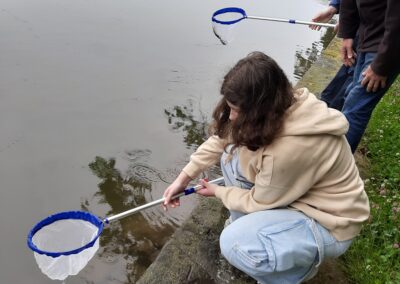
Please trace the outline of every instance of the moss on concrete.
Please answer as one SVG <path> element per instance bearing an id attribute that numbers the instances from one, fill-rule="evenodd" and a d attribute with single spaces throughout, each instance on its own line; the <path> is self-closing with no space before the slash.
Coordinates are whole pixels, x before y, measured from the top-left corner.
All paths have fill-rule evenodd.
<path id="1" fill-rule="evenodd" d="M 209 284 L 216 283 L 254 283 L 254 281 L 233 268 L 222 259 L 219 249 L 219 236 L 223 228 L 223 225 L 227 216 L 227 212 L 220 201 L 215 198 L 206 198 L 202 197 L 200 203 L 194 210 L 188 219 L 175 233 L 171 239 L 164 247 L 156 260 L 148 269 L 138 282 L 139 284 L 157 283 L 170 284 L 177 283 L 205 283 Z"/>
<path id="2" fill-rule="evenodd" d="M 300 81 L 296 84 L 295 88 L 306 87 L 314 94 L 319 95 L 322 91 L 335 75 L 337 71 L 340 67 L 342 65 L 339 52 L 340 46 L 340 41 L 338 38 L 334 38 L 326 49 L 324 50 L 319 58 L 311 67 L 306 73 Z"/>

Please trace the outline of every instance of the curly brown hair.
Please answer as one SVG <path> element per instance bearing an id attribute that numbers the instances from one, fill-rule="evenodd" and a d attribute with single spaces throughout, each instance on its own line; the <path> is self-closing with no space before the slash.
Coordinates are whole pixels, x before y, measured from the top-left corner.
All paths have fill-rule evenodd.
<path id="1" fill-rule="evenodd" d="M 293 89 L 291 84 L 283 71 L 273 59 L 261 52 L 253 52 L 238 62 L 225 76 L 220 91 L 223 97 L 217 105 L 213 113 L 213 122 L 210 128 L 210 134 L 218 135 L 221 138 L 229 139 L 235 147 L 244 146 L 253 151 L 265 146 L 270 145 L 283 127 L 285 112 L 294 103 Z M 233 121 L 229 121 L 230 108 L 227 103 L 227 101 L 240 109 L 238 117 Z"/>

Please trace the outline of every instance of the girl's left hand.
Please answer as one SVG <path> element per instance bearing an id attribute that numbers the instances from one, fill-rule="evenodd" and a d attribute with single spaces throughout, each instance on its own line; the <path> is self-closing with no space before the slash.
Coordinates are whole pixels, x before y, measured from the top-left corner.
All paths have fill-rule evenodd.
<path id="1" fill-rule="evenodd" d="M 198 190 L 196 193 L 197 193 L 204 196 L 215 196 L 215 192 L 216 188 L 218 185 L 209 183 L 203 179 L 202 180 L 201 178 L 200 183 L 203 187 L 203 188 Z"/>

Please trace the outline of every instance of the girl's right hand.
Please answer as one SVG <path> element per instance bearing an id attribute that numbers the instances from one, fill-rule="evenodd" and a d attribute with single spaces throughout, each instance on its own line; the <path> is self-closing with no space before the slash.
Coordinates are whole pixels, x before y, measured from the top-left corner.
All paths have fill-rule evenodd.
<path id="1" fill-rule="evenodd" d="M 191 180 L 191 179 L 186 173 L 182 172 L 181 172 L 177 178 L 175 180 L 164 192 L 163 196 L 165 199 L 163 204 L 164 210 L 167 210 L 168 205 L 172 207 L 173 208 L 180 205 L 180 203 L 179 198 L 173 199 L 171 199 L 173 196 L 185 190 Z"/>

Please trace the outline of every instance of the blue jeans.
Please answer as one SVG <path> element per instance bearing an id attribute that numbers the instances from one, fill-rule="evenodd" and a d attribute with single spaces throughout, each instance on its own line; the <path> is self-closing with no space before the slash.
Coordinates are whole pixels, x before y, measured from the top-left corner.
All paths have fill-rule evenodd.
<path id="1" fill-rule="evenodd" d="M 327 103 L 328 107 L 336 109 L 341 111 L 343 106 L 346 95 L 346 91 L 348 87 L 353 81 L 354 67 L 347 67 L 343 64 L 338 71 L 335 76 L 325 89 L 321 92 L 320 99 Z"/>
<path id="2" fill-rule="evenodd" d="M 358 52 L 357 62 L 355 67 L 352 85 L 349 87 L 349 91 L 344 103 L 342 111 L 349 123 L 349 130 L 346 137 L 351 147 L 353 153 L 354 153 L 366 128 L 375 107 L 396 78 L 398 73 L 390 74 L 387 78 L 386 87 L 378 90 L 375 92 L 367 92 L 366 88 L 361 86 L 361 82 L 364 77 L 362 74 L 373 61 L 376 56 L 376 53 L 366 52 Z"/>
<path id="3" fill-rule="evenodd" d="M 254 184 L 248 181 L 243 175 L 240 168 L 239 160 L 237 150 L 231 155 L 229 154 L 233 145 L 229 145 L 226 150 L 223 154 L 221 158 L 221 168 L 224 178 L 225 186 L 233 186 L 245 189 L 250 189 Z M 230 222 L 235 220 L 240 217 L 245 215 L 244 213 L 233 210 L 230 210 Z"/>
<path id="4" fill-rule="evenodd" d="M 220 237 L 220 246 L 222 254 L 230 264 L 262 283 L 281 284 L 286 283 L 291 284 L 300 283 L 311 278 L 317 273 L 319 265 L 326 258 L 338 257 L 346 251 L 353 240 L 343 241 L 337 241 L 330 232 L 313 219 L 308 217 L 301 212 L 289 209 L 273 209 L 247 214 L 237 219 L 224 229 Z"/>
<path id="5" fill-rule="evenodd" d="M 343 64 L 338 71 L 335 76 L 325 89 L 321 92 L 320 96 L 321 100 L 327 103 L 328 107 L 336 109 L 341 111 L 342 109 L 349 85 L 351 84 L 353 80 L 354 70 L 354 66 L 347 67 Z M 359 37 L 357 32 L 353 42 L 352 50 L 357 50 L 358 42 Z"/>
<path id="6" fill-rule="evenodd" d="M 315 275 L 321 262 L 327 257 L 337 257 L 345 252 L 352 242 L 351 240 L 340 242 L 333 237 L 330 232 L 313 219 L 296 210 L 287 208 L 268 210 L 247 214 L 232 210 L 230 218 L 231 222 L 223 231 L 220 237 L 220 246 L 222 254 L 230 264 L 262 283 L 299 283 Z M 223 153 L 221 160 L 221 166 L 226 186 L 234 186 L 249 190 L 254 185 L 243 176 L 241 171 L 238 152 L 232 154 Z"/>

